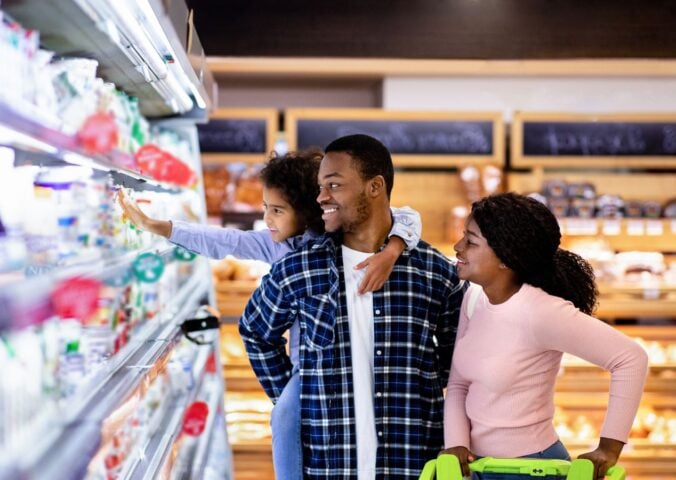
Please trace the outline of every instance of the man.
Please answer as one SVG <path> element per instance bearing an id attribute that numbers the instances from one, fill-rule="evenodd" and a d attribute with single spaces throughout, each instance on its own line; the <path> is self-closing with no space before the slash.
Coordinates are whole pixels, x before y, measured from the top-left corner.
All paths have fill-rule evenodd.
<path id="1" fill-rule="evenodd" d="M 312 479 L 417 479 L 426 460 L 434 458 L 443 447 L 443 388 L 446 384 L 464 286 L 457 276 L 454 265 L 424 241 L 400 256 L 382 290 L 360 296 L 357 292 L 361 272 L 353 266 L 382 248 L 393 222 L 388 205 L 393 184 L 393 164 L 388 150 L 377 140 L 364 134 L 341 137 L 327 146 L 319 171 L 320 201 L 327 234 L 276 263 L 253 295 L 240 321 L 240 331 L 257 377 L 268 395 L 275 401 L 291 375 L 291 364 L 285 350 L 283 334 L 298 317 L 301 331 L 300 370 L 304 477 Z"/>

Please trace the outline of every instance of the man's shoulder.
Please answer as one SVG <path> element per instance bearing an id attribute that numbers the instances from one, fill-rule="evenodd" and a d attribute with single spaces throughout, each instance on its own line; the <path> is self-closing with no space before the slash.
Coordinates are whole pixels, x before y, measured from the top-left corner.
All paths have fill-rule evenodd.
<path id="1" fill-rule="evenodd" d="M 425 262 L 439 267 L 440 268 L 448 268 L 455 271 L 455 264 L 445 255 L 430 244 L 421 239 L 416 248 L 411 250 L 411 256 Z"/>
<path id="2" fill-rule="evenodd" d="M 315 266 L 320 266 L 323 262 L 327 262 L 335 248 L 330 238 L 324 235 L 318 236 L 308 236 L 303 238 L 303 242 L 295 249 L 273 264 L 271 271 L 278 271 L 282 272 L 290 270 L 294 270 L 301 267 L 306 268 L 311 268 Z"/>

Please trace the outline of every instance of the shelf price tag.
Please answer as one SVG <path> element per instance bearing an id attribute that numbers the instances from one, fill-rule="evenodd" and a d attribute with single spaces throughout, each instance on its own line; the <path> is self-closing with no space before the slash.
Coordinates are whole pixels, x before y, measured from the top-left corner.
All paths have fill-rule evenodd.
<path id="1" fill-rule="evenodd" d="M 606 219 L 602 221 L 602 231 L 604 235 L 609 236 L 616 236 L 620 235 L 621 231 L 621 221 L 614 219 Z"/>
<path id="2" fill-rule="evenodd" d="M 646 220 L 646 234 L 649 235 L 658 236 L 663 234 L 663 223 L 659 220 Z"/>
<path id="3" fill-rule="evenodd" d="M 659 281 L 646 281 L 643 285 L 644 289 L 643 290 L 643 298 L 647 300 L 656 300 L 660 298 L 661 294 Z"/>
<path id="4" fill-rule="evenodd" d="M 644 220 L 640 219 L 631 219 L 627 221 L 627 234 L 633 236 L 640 236 L 645 234 L 645 224 Z"/>
<path id="5" fill-rule="evenodd" d="M 176 246 L 174 250 L 174 258 L 180 261 L 188 262 L 193 260 L 197 257 L 195 253 L 182 247 Z"/>
<path id="6" fill-rule="evenodd" d="M 132 269 L 135 276 L 139 281 L 146 283 L 153 283 L 157 282 L 163 273 L 165 264 L 161 256 L 154 253 L 143 253 L 132 263 Z"/>
<path id="7" fill-rule="evenodd" d="M 598 224 L 596 219 L 568 218 L 566 224 L 566 233 L 569 235 L 596 235 L 598 232 Z"/>

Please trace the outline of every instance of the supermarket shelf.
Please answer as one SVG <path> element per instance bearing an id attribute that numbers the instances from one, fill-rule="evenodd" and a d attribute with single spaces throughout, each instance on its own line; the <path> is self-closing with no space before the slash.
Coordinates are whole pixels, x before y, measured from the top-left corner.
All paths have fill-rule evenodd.
<path id="1" fill-rule="evenodd" d="M 38 308 L 48 308 L 50 292 L 58 282 L 75 277 L 86 277 L 99 279 L 103 281 L 124 277 L 140 254 L 148 252 L 156 252 L 166 263 L 172 258 L 175 247 L 167 242 L 162 242 L 145 249 L 116 255 L 114 253 L 108 258 L 103 258 L 93 261 L 89 258 L 84 258 L 69 266 L 62 266 L 36 267 L 30 272 L 32 276 L 28 277 L 22 276 L 11 282 L 0 286 L 0 332 L 25 327 L 26 316 L 15 313 Z"/>
<path id="2" fill-rule="evenodd" d="M 647 300 L 638 298 L 626 297 L 600 297 L 598 307 L 594 315 L 600 318 L 621 318 L 650 317 L 673 317 L 676 310 L 676 298 L 659 299 L 655 300 L 651 299 Z"/>
<path id="3" fill-rule="evenodd" d="M 608 392 L 585 392 L 582 395 L 579 391 L 565 392 L 557 391 L 555 397 L 555 404 L 566 409 L 578 409 L 591 410 L 606 409 L 608 404 Z M 673 409 L 674 403 L 673 392 L 674 391 L 658 392 L 645 391 L 642 397 L 642 404 L 651 406 L 655 409 Z"/>
<path id="4" fill-rule="evenodd" d="M 0 145 L 8 146 L 17 150 L 17 164 L 34 164 L 46 166 L 56 166 L 73 165 L 89 167 L 97 171 L 110 172 L 116 182 L 138 190 L 146 189 L 169 192 L 178 192 L 180 187 L 153 179 L 142 174 L 139 169 L 133 156 L 116 149 L 105 155 L 92 155 L 85 151 L 76 137 L 63 132 L 59 128 L 63 126 L 50 119 L 34 115 L 29 116 L 26 112 L 33 113 L 34 109 L 27 105 L 10 105 L 0 100 Z"/>
<path id="5" fill-rule="evenodd" d="M 598 281 L 597 285 L 600 295 L 617 295 L 622 294 L 629 295 L 633 295 L 639 298 L 644 297 L 648 299 L 657 299 L 663 296 L 676 292 L 676 284 L 658 280 L 659 281 L 647 283 L 620 281 L 610 282 Z"/>
<path id="6" fill-rule="evenodd" d="M 4 465 L 18 465 L 18 469 L 29 478 L 39 480 L 72 478 L 76 471 L 85 471 L 90 460 L 98 448 L 101 438 L 101 423 L 113 413 L 126 398 L 133 394 L 145 378 L 156 373 L 180 337 L 179 323 L 196 309 L 209 288 L 204 269 L 197 269 L 190 280 L 184 285 L 171 303 L 166 308 L 154 328 L 148 330 L 143 339 L 129 344 L 128 349 L 112 360 L 113 364 L 84 384 L 75 395 L 75 399 L 71 399 L 40 426 L 31 437 L 12 459 L 0 461 Z"/>
<path id="7" fill-rule="evenodd" d="M 157 432 L 150 440 L 143 450 L 143 458 L 138 458 L 136 463 L 129 471 L 129 475 L 125 477 L 134 480 L 139 480 L 147 478 L 160 478 L 174 443 L 179 435 L 185 410 L 197 397 L 203 386 L 205 365 L 209 356 L 214 348 L 200 348 L 198 357 L 194 363 L 192 373 L 194 379 L 198 379 L 190 391 L 177 399 L 169 406 L 168 412 L 159 427 Z"/>
<path id="8" fill-rule="evenodd" d="M 116 13 L 123 9 L 106 9 L 107 2 L 76 0 L 63 0 L 56 2 L 44 2 L 40 0 L 12 0 L 3 2 L 3 9 L 28 28 L 40 30 L 41 43 L 47 48 L 65 56 L 81 56 L 85 47 L 88 58 L 95 58 L 99 63 L 98 73 L 105 79 L 131 95 L 138 97 L 142 113 L 147 116 L 157 117 L 183 113 L 191 109 L 193 103 L 184 90 L 181 94 L 187 97 L 186 102 L 178 102 L 171 97 L 180 95 L 170 84 L 168 72 L 170 65 L 151 45 L 141 24 L 131 15 L 120 16 Z M 179 65 L 189 64 L 183 46 L 173 52 L 180 57 Z M 167 28 L 166 21 L 162 28 Z"/>
<path id="9" fill-rule="evenodd" d="M 223 416 L 224 389 L 213 389 L 209 392 L 210 396 L 208 403 L 209 411 L 209 417 L 200 442 L 195 453 L 193 462 L 191 478 L 196 479 L 204 478 L 203 477 L 212 443 L 216 422 L 220 412 Z"/>
<path id="10" fill-rule="evenodd" d="M 598 238 L 603 238 L 614 251 L 651 251 L 676 252 L 676 219 L 646 219 L 642 218 L 604 219 L 563 218 L 559 220 L 561 228 L 563 244 L 585 237 Z"/>
<path id="11" fill-rule="evenodd" d="M 621 454 L 619 463 L 623 466 L 632 480 L 641 479 L 659 480 L 673 479 L 673 473 L 676 469 L 676 444 L 666 444 L 654 443 L 643 439 L 631 438 Z M 563 441 L 572 457 L 594 450 L 597 445 L 597 438 L 587 442 L 579 441 Z"/>

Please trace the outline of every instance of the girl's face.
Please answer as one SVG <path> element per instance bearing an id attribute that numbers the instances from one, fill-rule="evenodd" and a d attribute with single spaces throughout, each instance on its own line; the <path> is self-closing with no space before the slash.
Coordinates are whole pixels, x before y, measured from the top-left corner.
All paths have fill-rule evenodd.
<path id="1" fill-rule="evenodd" d="M 500 268 L 501 262 L 487 242 L 475 221 L 470 217 L 466 223 L 463 237 L 454 246 L 457 256 L 457 272 L 459 277 L 464 280 L 468 280 L 479 285 L 484 286 L 488 285 L 492 279 L 494 279 L 501 270 L 505 270 Z"/>
<path id="2" fill-rule="evenodd" d="M 298 235 L 303 233 L 304 227 L 301 223 L 301 219 L 297 216 L 295 211 L 283 195 L 280 189 L 272 187 L 269 188 L 264 186 L 263 191 L 264 220 L 270 232 L 273 241 L 277 242 L 281 242 L 290 237 Z"/>

